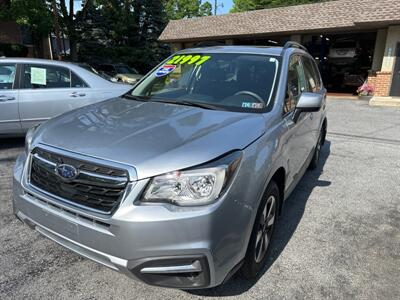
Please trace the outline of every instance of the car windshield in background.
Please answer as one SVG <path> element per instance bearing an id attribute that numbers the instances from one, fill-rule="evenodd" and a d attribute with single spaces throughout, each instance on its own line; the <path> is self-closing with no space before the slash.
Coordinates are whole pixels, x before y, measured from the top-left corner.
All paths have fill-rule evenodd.
<path id="1" fill-rule="evenodd" d="M 95 69 L 89 65 L 84 63 L 81 63 L 77 65 L 95 74 L 99 75 L 99 72 Z"/>
<path id="2" fill-rule="evenodd" d="M 115 66 L 115 68 L 118 74 L 138 74 L 138 73 L 135 69 L 131 68 L 128 66 L 123 65 L 121 66 Z"/>
<path id="3" fill-rule="evenodd" d="M 276 57 L 262 55 L 240 54 L 223 54 L 219 53 L 195 54 L 187 54 L 175 55 L 161 65 L 132 91 L 132 96 L 141 97 L 154 101 L 161 101 L 187 104 L 200 104 L 234 110 L 262 110 L 270 103 L 277 78 L 279 62 Z"/>

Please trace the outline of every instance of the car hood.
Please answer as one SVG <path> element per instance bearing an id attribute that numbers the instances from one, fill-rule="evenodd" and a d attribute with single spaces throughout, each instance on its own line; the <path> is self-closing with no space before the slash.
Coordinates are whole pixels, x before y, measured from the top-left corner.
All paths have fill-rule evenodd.
<path id="1" fill-rule="evenodd" d="M 244 148 L 264 133 L 265 125 L 265 120 L 261 114 L 209 110 L 187 106 L 162 103 L 134 101 L 120 97 L 81 108 L 55 118 L 38 128 L 31 145 L 35 146 L 40 143 L 85 155 L 125 164 L 132 166 L 136 169 L 137 179 L 141 179 L 201 164 L 216 158 L 230 151 Z"/>

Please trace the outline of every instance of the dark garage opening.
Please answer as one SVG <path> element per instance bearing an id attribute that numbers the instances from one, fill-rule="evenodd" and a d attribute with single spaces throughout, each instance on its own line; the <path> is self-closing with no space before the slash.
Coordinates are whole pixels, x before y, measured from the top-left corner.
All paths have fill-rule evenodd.
<path id="1" fill-rule="evenodd" d="M 348 93 L 355 94 L 359 86 L 361 86 L 368 76 L 368 71 L 371 70 L 373 58 L 376 36 L 376 32 L 370 33 L 337 34 L 323 35 L 307 35 L 303 37 L 303 43 L 308 49 L 311 55 L 315 58 L 318 63 L 324 83 L 329 92 L 334 93 Z"/>

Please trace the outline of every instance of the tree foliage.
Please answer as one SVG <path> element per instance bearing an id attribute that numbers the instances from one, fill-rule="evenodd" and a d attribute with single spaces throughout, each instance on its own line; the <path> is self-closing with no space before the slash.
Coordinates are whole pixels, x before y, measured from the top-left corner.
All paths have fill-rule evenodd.
<path id="1" fill-rule="evenodd" d="M 286 6 L 304 4 L 320 2 L 326 1 L 328 0 L 233 0 L 233 6 L 231 10 L 231 12 L 238 12 L 268 8 L 273 8 L 275 7 Z"/>
<path id="2" fill-rule="evenodd" d="M 168 46 L 159 42 L 158 38 L 169 19 L 178 19 L 212 15 L 212 6 L 209 1 L 195 0 L 86 0 L 80 2 L 72 0 L 0 0 L 1 8 L 1 14 L 27 27 L 36 41 L 35 50 L 40 49 L 39 43 L 43 44 L 43 38 L 47 38 L 52 31 L 56 39 L 56 44 L 58 51 L 61 47 L 61 37 L 69 39 L 70 55 L 62 58 L 76 61 L 82 61 L 90 63 L 117 62 L 126 63 L 146 72 L 166 56 L 169 51 Z M 55 53 L 57 58 L 61 59 L 60 53 Z M 38 57 L 42 57 L 41 53 L 35 53 Z M 11 11 L 6 12 L 4 6 Z M 75 7 L 81 3 L 82 7 Z"/>
<path id="3" fill-rule="evenodd" d="M 196 17 L 211 15 L 212 13 L 212 5 L 206 0 L 203 4 L 201 0 L 164 0 L 165 9 L 167 14 L 168 19 L 173 20 Z"/>
<path id="4" fill-rule="evenodd" d="M 36 56 L 41 56 L 43 52 L 43 39 L 47 37 L 52 29 L 52 23 L 50 10 L 48 5 L 45 0 L 13 0 L 9 3 L 8 10 L 8 15 L 10 19 L 14 19 L 18 24 L 26 27 L 31 34 L 34 46 L 34 51 Z"/>
<path id="5" fill-rule="evenodd" d="M 100 0 L 90 3 L 86 3 L 83 9 L 76 16 L 78 24 L 77 31 L 81 38 L 79 45 L 79 56 L 81 60 L 95 63 L 106 62 L 122 62 L 134 66 L 143 72 L 147 71 L 164 58 L 168 51 L 167 47 L 159 42 L 158 38 L 165 26 L 167 21 L 165 10 L 162 2 L 154 0 Z"/>

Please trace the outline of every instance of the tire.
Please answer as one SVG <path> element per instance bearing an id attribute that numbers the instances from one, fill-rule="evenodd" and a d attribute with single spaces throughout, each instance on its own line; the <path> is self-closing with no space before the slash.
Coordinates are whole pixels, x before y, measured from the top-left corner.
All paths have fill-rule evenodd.
<path id="1" fill-rule="evenodd" d="M 271 241 L 274 233 L 280 199 L 278 185 L 273 181 L 271 181 L 268 186 L 258 209 L 247 250 L 241 270 L 241 275 L 247 279 L 252 279 L 256 278 L 261 269 L 265 266 L 269 253 Z M 269 219 L 269 222 L 265 221 Z"/>
<path id="2" fill-rule="evenodd" d="M 312 159 L 309 165 L 308 169 L 313 170 L 317 168 L 319 163 L 320 158 L 320 154 L 322 146 L 323 140 L 323 132 L 321 132 L 318 138 L 318 139 L 314 152 Z"/>

